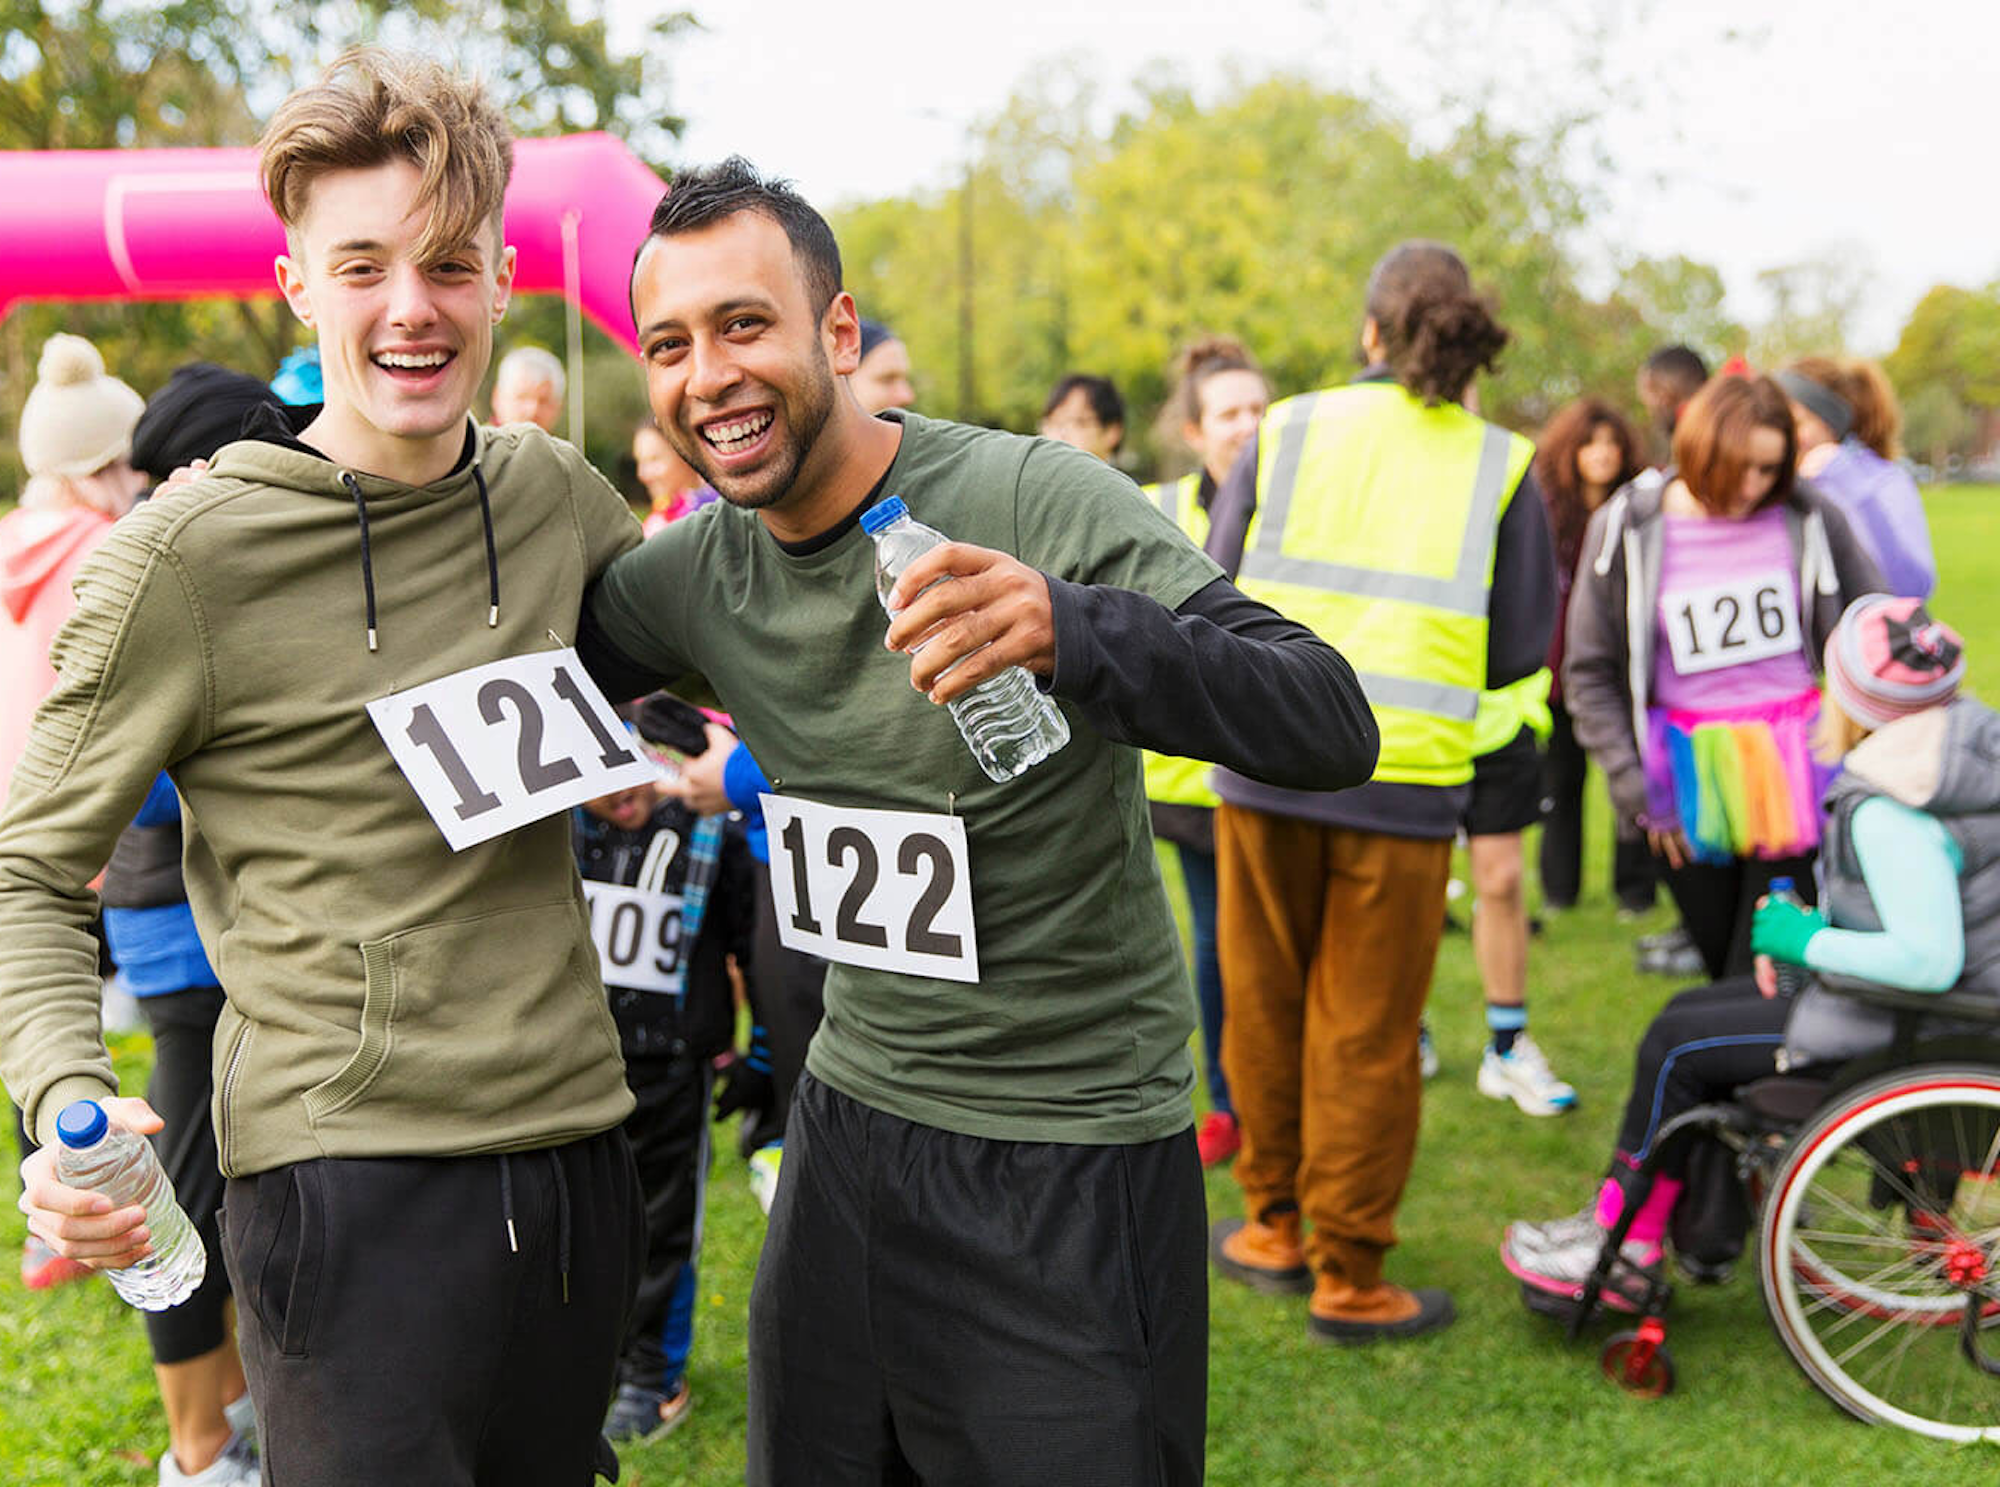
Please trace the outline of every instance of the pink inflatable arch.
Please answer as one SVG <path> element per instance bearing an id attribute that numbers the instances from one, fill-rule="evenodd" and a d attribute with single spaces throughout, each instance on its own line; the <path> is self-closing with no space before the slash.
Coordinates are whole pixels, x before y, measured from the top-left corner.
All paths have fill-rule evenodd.
<path id="1" fill-rule="evenodd" d="M 271 260 L 283 250 L 282 230 L 261 193 L 254 149 L 242 148 L 0 153 L 0 200 L 9 203 L 0 242 L 0 318 L 20 299 L 133 300 L 276 294 Z M 636 351 L 628 300 L 630 263 L 665 185 L 616 138 L 596 133 L 520 141 L 503 220 L 506 239 L 518 249 L 517 291 L 566 293 L 609 335 Z"/>

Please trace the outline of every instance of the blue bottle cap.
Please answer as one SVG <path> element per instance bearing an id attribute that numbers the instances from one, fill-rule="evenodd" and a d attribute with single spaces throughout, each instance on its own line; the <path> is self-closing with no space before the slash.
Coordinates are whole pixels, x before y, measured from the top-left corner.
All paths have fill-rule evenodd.
<path id="1" fill-rule="evenodd" d="M 863 531 L 872 537 L 897 520 L 908 516 L 907 507 L 901 498 L 889 497 L 864 511 L 859 520 Z"/>
<path id="2" fill-rule="evenodd" d="M 99 1104 L 92 1100 L 85 1099 L 72 1102 L 59 1113 L 57 1123 L 58 1138 L 65 1147 L 72 1149 L 84 1149 L 97 1144 L 108 1130 L 108 1118 Z"/>
<path id="3" fill-rule="evenodd" d="M 1796 885 L 1794 879 L 1789 876 L 1777 876 L 1770 879 L 1768 883 L 1769 891 L 1773 894 L 1779 894 L 1795 892 Z"/>

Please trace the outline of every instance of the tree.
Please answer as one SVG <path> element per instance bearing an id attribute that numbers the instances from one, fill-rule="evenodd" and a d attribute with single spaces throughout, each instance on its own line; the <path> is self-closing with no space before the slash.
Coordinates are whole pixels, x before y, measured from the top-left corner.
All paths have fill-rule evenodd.
<path id="1" fill-rule="evenodd" d="M 1839 355 L 1847 349 L 1849 328 L 1868 297 L 1872 276 L 1859 250 L 1842 253 L 1829 251 L 1789 264 L 1760 271 L 1756 279 L 1772 301 L 1772 312 L 1752 337 L 1750 353 L 1754 366 L 1776 366 L 1801 355 Z"/>
<path id="2" fill-rule="evenodd" d="M 1009 126 L 988 131 L 973 167 L 977 404 L 953 395 L 961 347 L 956 240 L 964 189 L 863 203 L 837 215 L 851 283 L 865 311 L 891 322 L 912 348 L 922 408 L 1031 428 L 1048 387 L 1066 370 L 1112 375 L 1136 411 L 1160 403 L 1175 350 L 1201 332 L 1234 333 L 1252 347 L 1286 394 L 1341 378 L 1356 368 L 1366 273 L 1382 252 L 1408 236 L 1442 237 L 1459 247 L 1515 337 L 1482 394 L 1488 413 L 1530 428 L 1580 390 L 1626 394 L 1637 362 L 1657 337 L 1629 301 L 1597 302 L 1581 289 L 1568 244 L 1586 219 L 1588 199 L 1563 170 L 1563 140 L 1502 129 L 1480 115 L 1436 148 L 1422 147 L 1402 120 L 1373 103 L 1289 77 L 1244 80 L 1207 108 L 1174 81 L 1156 82 L 1107 133 L 1091 130 L 1085 108 L 1060 129 L 1047 128 L 1058 106 L 1029 94 L 1008 110 Z M 1134 464 L 1149 467 L 1154 451 L 1142 447 Z"/>
<path id="3" fill-rule="evenodd" d="M 1939 466 L 1948 454 L 1978 454 L 1974 444 L 1985 415 L 2000 409 L 2000 284 L 1974 290 L 1941 284 L 1931 289 L 1914 307 L 1895 348 L 1883 363 L 1904 404 L 1910 448 Z"/>
<path id="4" fill-rule="evenodd" d="M 1695 348 L 1713 363 L 1747 350 L 1747 334 L 1725 309 L 1726 288 L 1717 268 L 1679 255 L 1662 258 L 1639 257 L 1622 266 L 1615 296 L 1631 306 L 1645 323 L 1661 337 L 1663 343 L 1681 343 Z"/>

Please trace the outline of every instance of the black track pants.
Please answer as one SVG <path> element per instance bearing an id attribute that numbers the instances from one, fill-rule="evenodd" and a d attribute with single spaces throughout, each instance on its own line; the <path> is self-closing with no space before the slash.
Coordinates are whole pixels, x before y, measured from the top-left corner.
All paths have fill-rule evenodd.
<path id="1" fill-rule="evenodd" d="M 1147 1144 L 1101 1147 L 983 1140 L 904 1121 L 836 1093 L 807 1074 L 795 1090 L 779 1190 L 751 1301 L 748 1472 L 751 1487 L 858 1487 L 862 1484 L 1179 1487 L 1202 1479 L 1207 1322 L 1203 1188 L 1191 1130 Z"/>
<path id="2" fill-rule="evenodd" d="M 632 1159 L 623 1132 L 615 1130 L 563 1146 L 499 1157 L 314 1160 L 228 1182 L 224 1210 L 224 1248 L 241 1314 L 240 1343 L 263 1434 L 264 1482 L 280 1487 L 587 1487 L 597 1466 L 614 1466 L 600 1432 L 643 1249 L 644 1229 Z"/>

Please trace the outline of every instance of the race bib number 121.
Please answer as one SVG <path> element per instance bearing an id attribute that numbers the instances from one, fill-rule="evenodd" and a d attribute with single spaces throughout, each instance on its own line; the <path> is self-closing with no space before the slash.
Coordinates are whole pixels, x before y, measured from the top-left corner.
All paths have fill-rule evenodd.
<path id="1" fill-rule="evenodd" d="M 761 796 L 770 847 L 772 885 L 780 941 L 789 948 L 847 964 L 961 982 L 979 981 L 966 832 L 961 818 L 927 813 L 840 807 L 766 793 Z"/>
<path id="2" fill-rule="evenodd" d="M 601 796 L 640 785 L 657 777 L 657 767 L 638 750 L 599 689 L 588 679 L 573 648 L 516 656 L 479 666 L 368 703 L 367 710 L 395 761 L 454 852 Z"/>

